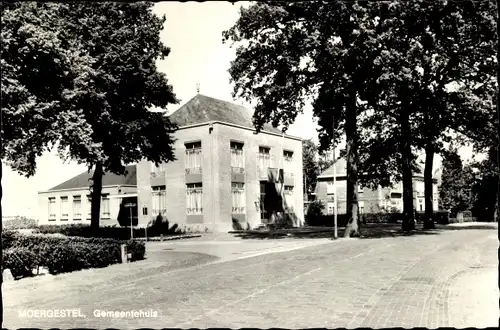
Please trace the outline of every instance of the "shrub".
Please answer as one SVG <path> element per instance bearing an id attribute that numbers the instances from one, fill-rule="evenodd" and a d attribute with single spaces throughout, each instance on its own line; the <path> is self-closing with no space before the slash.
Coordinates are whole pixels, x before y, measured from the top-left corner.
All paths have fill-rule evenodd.
<path id="1" fill-rule="evenodd" d="M 323 202 L 319 200 L 317 200 L 310 203 L 307 209 L 305 219 L 306 223 L 310 223 L 308 221 L 309 218 L 314 218 L 323 215 L 323 212 L 325 208 L 325 206 Z"/>
<path id="2" fill-rule="evenodd" d="M 40 260 L 38 256 L 33 252 L 26 248 L 20 247 L 13 247 L 3 251 L 2 262 L 2 269 L 10 269 L 12 274 L 14 278 L 28 277 L 33 275 L 33 271 L 38 265 Z"/>
<path id="3" fill-rule="evenodd" d="M 88 268 L 101 268 L 121 261 L 121 253 L 120 244 L 126 244 L 128 252 L 132 254 L 131 261 L 142 260 L 145 256 L 145 243 L 136 241 L 124 241 L 112 239 L 73 237 L 62 237 L 42 235 L 27 235 L 17 234 L 12 236 L 9 244 L 10 249 L 4 251 L 4 268 L 11 268 L 14 276 L 28 276 L 29 272 L 23 270 L 28 268 L 32 269 L 38 266 L 43 266 L 47 267 L 50 273 L 54 274 L 73 271 Z M 19 259 L 12 258 L 12 252 L 5 253 L 5 251 L 15 251 Z"/>
<path id="4" fill-rule="evenodd" d="M 3 221 L 2 226 L 3 226 L 3 230 L 8 230 L 27 229 L 33 229 L 37 227 L 37 220 L 22 216 L 16 216 L 14 219 Z"/>
<path id="5" fill-rule="evenodd" d="M 10 230 L 3 230 L 1 233 L 2 248 L 5 249 L 7 249 L 11 247 L 19 234 L 14 231 Z"/>

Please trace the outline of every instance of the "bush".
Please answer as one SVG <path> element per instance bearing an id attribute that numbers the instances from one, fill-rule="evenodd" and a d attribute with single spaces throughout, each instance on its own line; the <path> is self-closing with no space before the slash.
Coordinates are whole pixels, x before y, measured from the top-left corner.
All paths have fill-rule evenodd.
<path id="1" fill-rule="evenodd" d="M 121 244 L 126 244 L 128 252 L 132 254 L 131 261 L 142 260 L 145 256 L 145 243 L 136 241 L 122 241 L 114 239 L 91 238 L 75 237 L 61 237 L 42 235 L 25 235 L 19 234 L 9 235 L 5 237 L 10 237 L 9 249 L 4 250 L 4 268 L 10 268 L 14 276 L 28 276 L 29 272 L 25 269 L 32 269 L 39 266 L 47 267 L 50 273 L 54 274 L 73 271 L 88 268 L 100 268 L 121 262 Z M 19 258 L 15 259 L 13 255 Z"/>
<path id="2" fill-rule="evenodd" d="M 308 218 L 312 218 L 317 217 L 322 215 L 325 208 L 325 206 L 323 202 L 319 200 L 317 200 L 310 203 L 307 209 L 306 216 L 306 223 Z"/>
<path id="3" fill-rule="evenodd" d="M 33 229 L 37 227 L 37 221 L 34 219 L 29 218 L 22 216 L 16 216 L 14 219 L 10 220 L 3 221 L 2 226 L 3 226 L 3 230 L 8 230 L 27 229 Z"/>
<path id="4" fill-rule="evenodd" d="M 5 249 L 7 249 L 11 247 L 19 234 L 14 231 L 10 230 L 3 230 L 1 233 L 2 248 Z"/>
<path id="5" fill-rule="evenodd" d="M 113 226 L 99 227 L 98 229 L 94 229 L 85 224 L 76 224 L 74 225 L 43 225 L 38 228 L 37 232 L 44 234 L 60 234 L 71 237 L 102 238 L 107 238 L 121 240 L 130 240 L 130 227 L 119 227 Z M 165 236 L 183 234 L 184 232 L 178 228 L 177 224 L 175 224 L 169 228 L 169 224 L 167 220 L 160 219 L 160 221 L 156 220 L 147 228 L 147 236 L 150 237 L 165 235 Z M 141 238 L 146 237 L 146 232 L 145 228 L 133 228 L 133 234 L 134 238 Z"/>
<path id="6" fill-rule="evenodd" d="M 33 252 L 26 248 L 20 247 L 13 247 L 3 251 L 2 262 L 2 269 L 10 269 L 12 274 L 14 278 L 18 278 L 27 277 L 33 276 L 33 271 L 38 265 L 40 261 L 39 257 Z"/>

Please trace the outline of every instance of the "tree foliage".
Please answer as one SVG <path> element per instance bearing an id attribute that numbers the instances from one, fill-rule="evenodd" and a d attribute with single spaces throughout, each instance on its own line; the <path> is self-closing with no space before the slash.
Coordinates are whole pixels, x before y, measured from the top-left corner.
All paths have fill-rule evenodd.
<path id="1" fill-rule="evenodd" d="M 238 44 L 236 58 L 231 64 L 230 73 L 234 85 L 234 94 L 249 100 L 253 99 L 257 101 L 254 117 L 255 128 L 260 129 L 264 123 L 271 122 L 274 126 L 283 125 L 285 130 L 294 121 L 297 114 L 301 113 L 306 102 L 312 101 L 314 115 L 318 118 L 320 143 L 322 151 L 338 143 L 342 132 L 346 132 L 347 142 L 347 210 L 349 221 L 346 235 L 359 236 L 359 227 L 357 194 L 358 138 L 357 117 L 363 109 L 357 102 L 359 91 L 371 66 L 375 32 L 373 7 L 368 3 L 333 1 L 331 2 L 278 2 L 256 3 L 247 8 L 241 8 L 239 19 L 233 27 L 223 33 L 223 41 L 231 41 Z"/>
<path id="2" fill-rule="evenodd" d="M 148 110 L 153 106 L 165 108 L 170 104 L 178 102 L 165 75 L 157 70 L 156 61 L 168 55 L 171 50 L 160 41 L 159 34 L 166 19 L 155 16 L 151 11 L 153 4 L 145 2 L 127 3 L 102 2 L 96 3 L 73 2 L 59 3 L 17 2 L 8 4 L 2 3 L 2 93 L 5 97 L 2 101 L 3 124 L 2 129 L 2 158 L 7 160 L 12 168 L 24 175 L 32 176 L 36 169 L 36 157 L 46 150 L 56 146 L 61 158 L 75 160 L 94 169 L 92 200 L 92 224 L 98 227 L 102 175 L 105 171 L 124 175 L 126 165 L 145 158 L 156 163 L 166 162 L 174 159 L 172 134 L 176 128 L 166 117 Z"/>
<path id="3" fill-rule="evenodd" d="M 445 154 L 447 155 L 443 159 L 442 168 L 441 184 L 439 188 L 440 204 L 443 209 L 449 210 L 454 214 L 463 211 L 472 209 L 471 178 L 468 178 L 460 157 L 455 148 Z"/>

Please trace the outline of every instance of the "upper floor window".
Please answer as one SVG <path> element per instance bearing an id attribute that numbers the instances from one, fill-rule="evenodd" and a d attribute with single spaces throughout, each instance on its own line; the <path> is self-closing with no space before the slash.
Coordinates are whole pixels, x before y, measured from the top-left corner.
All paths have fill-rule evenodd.
<path id="1" fill-rule="evenodd" d="M 244 172 L 244 158 L 243 147 L 243 143 L 233 142 L 232 141 L 230 145 L 231 153 L 231 167 L 233 172 L 237 172 L 240 173 Z"/>
<path id="2" fill-rule="evenodd" d="M 157 165 L 154 164 L 156 163 L 151 162 L 150 165 L 150 173 L 153 175 L 158 175 L 162 174 L 166 172 L 166 163 L 161 163 Z"/>
<path id="3" fill-rule="evenodd" d="M 62 198 L 61 196 L 61 206 L 60 204 L 61 210 L 61 220 L 67 220 L 68 218 L 69 213 L 68 210 L 68 198 L 67 196 L 63 196 Z"/>
<path id="4" fill-rule="evenodd" d="M 333 180 L 332 181 L 328 181 L 327 186 L 327 194 L 331 195 L 334 194 L 335 194 L 335 188 Z"/>
<path id="5" fill-rule="evenodd" d="M 283 155 L 285 162 L 292 162 L 293 160 L 293 153 L 294 155 L 293 151 L 291 151 L 285 150 L 284 152 L 283 150 Z"/>
<path id="6" fill-rule="evenodd" d="M 185 143 L 186 150 L 185 165 L 186 173 L 201 173 L 202 161 L 202 156 L 201 141 L 197 141 L 199 142 Z"/>
<path id="7" fill-rule="evenodd" d="M 259 166 L 261 169 L 270 167 L 271 163 L 270 148 L 261 146 L 260 148 L 259 146 Z"/>

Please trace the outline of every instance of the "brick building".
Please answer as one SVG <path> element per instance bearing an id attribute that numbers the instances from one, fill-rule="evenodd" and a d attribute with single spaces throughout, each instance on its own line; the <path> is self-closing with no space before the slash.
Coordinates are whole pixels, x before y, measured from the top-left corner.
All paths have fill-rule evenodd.
<path id="1" fill-rule="evenodd" d="M 325 205 L 325 212 L 329 214 L 334 214 L 334 194 L 333 175 L 334 171 L 333 166 L 336 166 L 336 188 L 338 199 L 338 213 L 342 214 L 346 212 L 346 183 L 347 175 L 346 160 L 343 158 L 339 158 L 336 163 L 321 173 L 318 177 L 318 182 L 316 188 L 316 199 L 322 201 Z M 401 211 L 403 208 L 403 200 L 402 196 L 403 190 L 401 182 L 396 182 L 393 188 L 386 188 L 378 187 L 374 189 L 358 186 L 358 195 L 359 209 L 360 213 L 375 213 L 387 211 L 394 209 Z M 414 206 L 417 211 L 425 211 L 424 192 L 424 180 L 423 171 L 421 168 L 420 173 L 414 173 L 413 178 L 413 190 Z M 436 179 L 434 179 L 433 188 L 433 209 L 438 210 L 438 184 Z"/>
<path id="2" fill-rule="evenodd" d="M 91 200 L 89 184 L 93 175 L 93 171 L 88 172 L 86 171 L 46 191 L 38 192 L 39 224 L 52 224 L 56 225 L 71 224 L 80 224 L 78 223 L 90 224 Z M 127 174 L 122 176 L 109 173 L 104 173 L 102 181 L 102 192 L 100 212 L 100 226 L 118 225 L 118 215 L 123 196 L 135 196 L 136 190 L 136 165 L 131 165 L 126 167 Z M 135 197 L 127 197 L 127 200 L 134 202 Z"/>
<path id="3" fill-rule="evenodd" d="M 180 126 L 175 135 L 175 156 L 177 160 L 156 166 L 148 161 L 137 163 L 137 187 L 140 224 L 148 223 L 160 214 L 172 224 L 199 230 L 224 231 L 242 228 L 254 227 L 262 223 L 269 223 L 277 214 L 279 218 L 287 218 L 294 225 L 299 225 L 303 222 L 302 167 L 302 142 L 300 138 L 284 135 L 277 129 L 265 124 L 261 133 L 256 134 L 252 121 L 252 112 L 244 107 L 198 94 L 169 116 L 170 120 Z M 265 198 L 277 192 L 278 199 L 274 200 L 276 214 L 268 214 Z"/>

